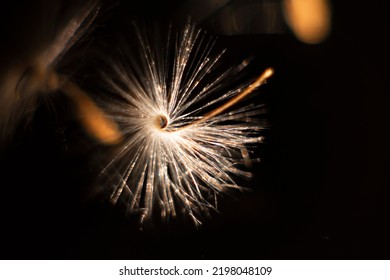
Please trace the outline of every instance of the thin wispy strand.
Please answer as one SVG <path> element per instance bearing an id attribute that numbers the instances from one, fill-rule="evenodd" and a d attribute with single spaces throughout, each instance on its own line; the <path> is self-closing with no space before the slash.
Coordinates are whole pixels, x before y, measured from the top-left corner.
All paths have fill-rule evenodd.
<path id="1" fill-rule="evenodd" d="M 49 22 L 46 24 L 56 26 L 54 33 L 43 30 L 39 36 L 48 40 L 47 44 L 43 43 L 39 46 L 28 46 L 33 51 L 21 60 L 17 57 L 16 61 L 8 67 L 0 77 L 0 136 L 2 141 L 8 140 L 12 137 L 15 128 L 19 125 L 21 121 L 31 116 L 39 105 L 38 101 L 41 96 L 46 97 L 59 89 L 60 85 L 58 74 L 58 70 L 66 59 L 69 50 L 88 32 L 98 13 L 100 6 L 99 1 L 87 1 L 76 10 L 65 22 L 62 27 L 57 27 L 55 22 Z M 47 38 L 54 38 L 50 40 Z"/>

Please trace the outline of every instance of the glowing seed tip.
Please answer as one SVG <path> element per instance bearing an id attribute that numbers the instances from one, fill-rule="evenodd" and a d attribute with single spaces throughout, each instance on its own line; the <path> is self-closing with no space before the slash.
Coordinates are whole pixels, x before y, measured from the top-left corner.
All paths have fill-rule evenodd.
<path id="1" fill-rule="evenodd" d="M 272 68 L 268 68 L 264 71 L 263 75 L 265 79 L 267 79 L 271 77 L 274 73 L 274 69 Z"/>

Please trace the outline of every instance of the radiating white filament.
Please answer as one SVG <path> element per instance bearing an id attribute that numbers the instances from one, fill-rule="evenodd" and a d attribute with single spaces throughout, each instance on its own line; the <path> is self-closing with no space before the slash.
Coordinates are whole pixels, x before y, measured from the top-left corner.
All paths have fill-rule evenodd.
<path id="1" fill-rule="evenodd" d="M 125 139 L 119 149 L 101 173 L 113 182 L 114 188 L 111 198 L 115 204 L 120 197 L 127 198 L 128 208 L 131 212 L 141 212 L 141 221 L 151 218 L 153 213 L 160 213 L 163 218 L 175 217 L 179 211 L 188 214 L 196 223 L 200 223 L 200 217 L 210 209 L 215 207 L 216 196 L 230 188 L 240 188 L 233 179 L 236 175 L 250 177 L 250 173 L 240 170 L 239 166 L 249 161 L 248 146 L 261 142 L 262 138 L 259 132 L 264 128 L 252 118 L 260 113 L 261 105 L 249 105 L 229 111 L 232 106 L 258 87 L 273 73 L 271 69 L 266 70 L 255 82 L 242 84 L 219 94 L 246 65 L 246 61 L 238 66 L 225 69 L 216 76 L 215 72 L 223 53 L 212 55 L 212 48 L 214 41 L 206 37 L 189 22 L 175 40 L 173 60 L 169 55 L 169 44 L 161 45 L 151 42 L 146 35 L 137 29 L 138 41 L 140 45 L 139 59 L 129 58 L 124 62 L 114 63 L 112 67 L 114 74 L 103 73 L 104 80 L 109 86 L 109 91 L 117 97 L 103 103 L 107 112 L 116 120 L 122 129 Z M 244 160 L 241 151 L 246 151 Z M 224 104 L 216 108 L 217 104 Z"/>

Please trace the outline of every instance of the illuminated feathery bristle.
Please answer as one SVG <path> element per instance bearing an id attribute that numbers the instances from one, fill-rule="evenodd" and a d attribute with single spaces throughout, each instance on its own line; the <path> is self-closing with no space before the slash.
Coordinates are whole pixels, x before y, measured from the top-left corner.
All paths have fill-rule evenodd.
<path id="1" fill-rule="evenodd" d="M 126 203 L 129 211 L 139 213 L 141 221 L 150 219 L 154 213 L 161 213 L 162 218 L 169 218 L 183 212 L 190 216 L 196 224 L 200 223 L 202 215 L 215 207 L 217 195 L 231 188 L 242 189 L 234 181 L 235 176 L 251 177 L 251 173 L 240 170 L 239 166 L 250 161 L 247 147 L 262 141 L 260 133 L 263 127 L 253 118 L 262 112 L 261 105 L 248 105 L 228 111 L 227 110 L 266 81 L 273 73 L 273 69 L 267 69 L 256 81 L 239 85 L 220 94 L 249 62 L 245 61 L 239 65 L 223 70 L 220 74 L 214 76 L 224 51 L 212 56 L 213 39 L 207 39 L 205 35 L 188 22 L 183 32 L 177 35 L 174 45 L 173 60 L 169 54 L 171 34 L 164 44 L 149 41 L 147 34 L 136 28 L 137 38 L 139 45 L 139 60 L 134 56 L 125 61 L 111 63 L 112 73 L 103 72 L 102 78 L 109 86 L 110 98 L 103 103 L 104 108 L 119 125 L 124 135 L 124 140 L 102 172 L 102 176 L 112 182 L 115 188 L 110 198 L 115 204 L 121 196 Z M 213 72 L 212 81 L 207 82 Z M 158 41 L 158 36 L 151 37 Z"/>

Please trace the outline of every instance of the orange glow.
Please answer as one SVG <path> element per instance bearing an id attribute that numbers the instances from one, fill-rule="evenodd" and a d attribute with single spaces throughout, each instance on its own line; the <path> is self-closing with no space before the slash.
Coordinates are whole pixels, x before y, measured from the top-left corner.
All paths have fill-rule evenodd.
<path id="1" fill-rule="evenodd" d="M 305 43 L 312 44 L 320 43 L 328 37 L 331 27 L 331 12 L 328 0 L 284 0 L 284 12 L 286 20 L 298 39 Z"/>
<path id="2" fill-rule="evenodd" d="M 88 96 L 88 95 L 75 84 L 68 80 L 63 84 L 61 88 L 67 93 L 76 104 L 80 119 L 80 120 L 84 127 L 90 135 L 96 138 L 106 144 L 112 145 L 120 142 L 122 138 L 122 135 L 116 123 L 109 119 L 104 113 Z"/>

